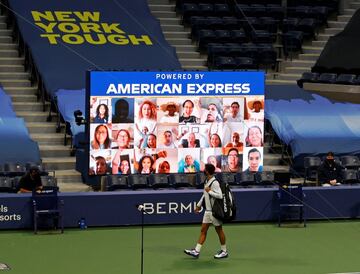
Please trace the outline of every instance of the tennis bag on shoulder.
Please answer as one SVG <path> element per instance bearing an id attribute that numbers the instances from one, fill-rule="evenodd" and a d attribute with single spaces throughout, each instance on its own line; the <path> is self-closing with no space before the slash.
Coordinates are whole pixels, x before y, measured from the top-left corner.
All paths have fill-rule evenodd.
<path id="1" fill-rule="evenodd" d="M 232 192 L 228 183 L 219 182 L 220 187 L 223 195 L 223 199 L 215 199 L 213 204 L 212 205 L 212 215 L 216 218 L 224 222 L 229 222 L 235 219 L 236 217 L 236 205 L 234 196 Z"/>

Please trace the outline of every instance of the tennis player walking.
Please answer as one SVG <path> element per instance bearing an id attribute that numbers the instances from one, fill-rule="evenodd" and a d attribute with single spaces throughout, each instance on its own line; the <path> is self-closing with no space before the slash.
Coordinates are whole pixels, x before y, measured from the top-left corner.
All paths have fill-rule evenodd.
<path id="1" fill-rule="evenodd" d="M 226 240 L 224 232 L 222 226 L 222 221 L 221 221 L 212 216 L 212 204 L 214 203 L 214 199 L 222 199 L 222 192 L 219 183 L 214 175 L 215 167 L 211 164 L 205 164 L 204 172 L 206 176 L 206 180 L 204 186 L 204 193 L 199 201 L 196 206 L 195 211 L 197 214 L 201 209 L 204 202 L 205 204 L 205 210 L 202 222 L 201 230 L 199 238 L 195 248 L 191 249 L 185 249 L 184 252 L 188 255 L 198 259 L 202 246 L 206 240 L 207 232 L 211 224 L 213 224 L 218 235 L 221 246 L 220 251 L 214 255 L 214 259 L 220 259 L 228 257 L 228 253 L 226 247 Z"/>

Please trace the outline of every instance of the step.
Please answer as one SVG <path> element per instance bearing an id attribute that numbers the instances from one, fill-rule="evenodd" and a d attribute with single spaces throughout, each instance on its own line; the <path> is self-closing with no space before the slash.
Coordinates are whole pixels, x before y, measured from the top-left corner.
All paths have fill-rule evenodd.
<path id="1" fill-rule="evenodd" d="M 68 146 L 60 145 L 39 145 L 39 146 L 41 157 L 69 157 L 71 152 L 69 147 Z M 52 129 L 54 133 L 54 126 L 53 126 Z"/>
<path id="2" fill-rule="evenodd" d="M 207 66 L 201 65 L 196 66 L 188 65 L 182 65 L 182 69 L 184 70 L 193 71 L 207 71 L 209 70 Z"/>
<path id="3" fill-rule="evenodd" d="M 316 60 L 292 60 L 294 61 L 286 60 L 288 61 L 283 61 L 282 64 L 285 68 L 288 67 L 311 67 L 315 64 Z"/>
<path id="4" fill-rule="evenodd" d="M 151 10 L 152 15 L 158 18 L 176 18 L 176 12 L 174 11 L 157 11 Z"/>
<path id="5" fill-rule="evenodd" d="M 328 34 L 333 35 L 337 34 L 343 30 L 343 28 L 326 28 L 325 30 L 325 34 Z"/>
<path id="6" fill-rule="evenodd" d="M 347 22 L 337 21 L 328 21 L 328 26 L 331 28 L 340 28 L 344 29 L 344 28 L 347 24 Z"/>
<path id="7" fill-rule="evenodd" d="M 179 25 L 169 24 L 163 24 L 165 23 L 161 24 L 161 29 L 162 27 L 163 32 L 182 32 L 186 29 L 185 28 L 183 25 L 177 24 Z"/>
<path id="8" fill-rule="evenodd" d="M 60 145 L 64 144 L 64 135 L 60 133 L 50 133 L 46 134 L 38 133 L 30 133 L 31 137 L 34 141 L 38 142 L 39 145 L 52 145 L 57 144 L 55 145 Z"/>
<path id="9" fill-rule="evenodd" d="M 281 163 L 281 155 L 279 154 L 264 154 L 264 166 L 273 166 L 280 165 Z"/>
<path id="10" fill-rule="evenodd" d="M 58 179 L 59 175 L 56 171 L 57 170 L 64 170 L 75 169 L 76 159 L 75 157 L 44 157 L 43 159 L 42 157 L 42 162 L 46 167 L 49 170 L 55 170 L 55 175 Z"/>
<path id="11" fill-rule="evenodd" d="M 284 74 L 286 73 L 281 73 L 280 75 L 279 73 L 275 79 L 276 80 L 284 80 L 295 81 L 301 78 L 302 74 L 303 73 L 298 73 L 292 74 L 288 73 Z"/>
<path id="12" fill-rule="evenodd" d="M 15 111 L 42 111 L 43 109 L 43 104 L 40 102 L 13 102 L 13 107 Z"/>
<path id="13" fill-rule="evenodd" d="M 324 48 L 328 41 L 327 40 L 325 41 L 314 41 L 316 40 L 312 41 L 311 45 L 315 47 L 320 47 Z"/>
<path id="14" fill-rule="evenodd" d="M 353 15 L 355 13 L 356 9 L 351 8 L 349 9 L 344 9 L 343 14 L 344 15 Z"/>
<path id="15" fill-rule="evenodd" d="M 56 133 L 56 124 L 54 123 L 35 122 L 26 122 L 26 125 L 30 133 L 45 133 L 43 134 L 52 133 Z"/>
<path id="16" fill-rule="evenodd" d="M 286 73 L 293 74 L 302 74 L 304 72 L 311 71 L 311 67 L 286 67 L 285 70 Z"/>
<path id="17" fill-rule="evenodd" d="M 7 29 L 7 24 L 5 22 L 1 22 L 0 25 L 0 29 Z"/>
<path id="18" fill-rule="evenodd" d="M 180 62 L 182 66 L 206 66 L 207 61 L 206 59 L 202 59 L 196 58 L 198 59 L 179 59 Z"/>
<path id="19" fill-rule="evenodd" d="M 155 11 L 175 11 L 175 5 L 173 4 L 157 5 L 159 4 L 149 4 L 149 7 L 152 12 Z"/>
<path id="20" fill-rule="evenodd" d="M 3 29 L 0 29 L 0 36 L 6 36 L 4 37 L 8 36 L 12 36 L 13 31 L 10 29 L 6 29 L 7 28 Z M 0 21 L 3 23 L 4 23 L 4 21 Z"/>
<path id="21" fill-rule="evenodd" d="M 19 53 L 18 50 L 4 49 L 0 49 L 0 57 L 8 57 L 6 58 L 13 57 L 19 57 Z"/>
<path id="22" fill-rule="evenodd" d="M 313 53 L 320 54 L 322 52 L 323 48 L 321 47 L 307 46 L 303 46 L 302 48 L 304 53 Z"/>
<path id="23" fill-rule="evenodd" d="M 263 170 L 266 171 L 289 171 L 289 166 L 285 165 L 264 165 L 264 166 Z"/>
<path id="24" fill-rule="evenodd" d="M 321 33 L 323 34 L 319 34 L 317 37 L 317 41 L 328 41 L 328 39 L 332 36 L 334 35 L 330 34 L 327 34 Z"/>
<path id="25" fill-rule="evenodd" d="M 177 52 L 176 51 L 178 58 L 185 59 L 196 59 L 201 57 L 200 53 L 198 52 L 190 52 L 192 51 L 185 52 L 187 51 L 183 52 L 178 51 Z"/>
<path id="26" fill-rule="evenodd" d="M 23 117 L 26 123 L 27 122 L 43 122 L 45 123 L 47 118 L 49 114 L 47 112 L 43 112 L 25 111 L 19 111 L 15 113 L 18 115 L 16 116 Z M 54 115 L 56 115 L 55 112 Z"/>
<path id="27" fill-rule="evenodd" d="M 0 81 L 5 80 L 28 80 L 29 78 L 29 74 L 26 72 L 1 72 L 0 70 Z"/>
<path id="28" fill-rule="evenodd" d="M 306 53 L 304 54 L 299 54 L 299 59 L 302 60 L 312 60 L 316 61 L 318 58 L 320 54 L 310 53 Z"/>
<path id="29" fill-rule="evenodd" d="M 176 17 L 174 18 L 157 18 L 160 20 L 160 24 L 163 25 L 181 25 L 182 23 L 180 18 L 176 18 Z"/>
<path id="30" fill-rule="evenodd" d="M 5 91 L 6 91 L 7 94 L 16 96 L 27 95 L 31 95 L 35 97 L 36 99 L 36 95 L 38 91 L 36 87 L 6 87 Z"/>
<path id="31" fill-rule="evenodd" d="M 92 191 L 92 189 L 91 187 L 87 185 L 82 183 L 81 181 L 73 183 L 74 182 L 69 182 L 65 181 L 64 183 L 61 179 L 59 180 L 58 181 L 57 186 L 59 187 L 59 191 L 62 192 L 87 192 Z"/>
<path id="32" fill-rule="evenodd" d="M 169 4 L 169 0 L 149 0 L 147 1 L 149 5 L 164 5 Z"/>
<path id="33" fill-rule="evenodd" d="M 24 64 L 24 58 L 22 57 L 16 57 L 16 58 L 14 57 L 10 58 L 4 57 L 0 57 L 0 65 L 20 65 Z"/>
<path id="34" fill-rule="evenodd" d="M 13 43 L 13 40 L 11 36 L 0 36 L 0 43 L 3 44 L 3 43 L 5 44 L 9 44 Z"/>
<path id="35" fill-rule="evenodd" d="M 337 17 L 337 21 L 342 22 L 347 22 L 351 19 L 352 15 L 338 15 Z"/>
<path id="36" fill-rule="evenodd" d="M 18 53 L 18 45 L 14 43 L 0 43 L 0 50 L 16 50 Z"/>
<path id="37" fill-rule="evenodd" d="M 188 38 L 168 38 L 166 39 L 168 43 L 174 46 L 181 45 L 192 45 L 192 40 Z"/>
<path id="38" fill-rule="evenodd" d="M 18 79 L 6 80 L 2 79 L 1 81 L 0 79 L 0 83 L 6 90 L 6 87 L 31 87 L 31 83 L 30 81 L 26 79 L 24 80 Z"/>
<path id="39" fill-rule="evenodd" d="M 9 93 L 10 97 L 11 97 L 13 102 L 37 102 L 37 97 L 34 95 L 30 95 L 32 94 L 27 95 L 19 94 L 21 95 L 13 94 Z"/>
<path id="40" fill-rule="evenodd" d="M 350 4 L 350 8 L 355 9 L 356 9 L 356 10 L 360 8 L 360 2 L 351 2 Z"/>
<path id="41" fill-rule="evenodd" d="M 177 45 L 176 48 L 177 53 L 178 51 L 181 52 L 196 52 L 198 48 L 196 45 Z"/>
<path id="42" fill-rule="evenodd" d="M 25 70 L 24 66 L 22 65 L 0 65 L 0 72 L 24 72 Z"/>
<path id="43" fill-rule="evenodd" d="M 180 31 L 182 32 L 163 32 L 164 35 L 166 39 L 170 38 L 185 39 L 189 39 L 189 33 L 184 31 Z"/>
<path id="44" fill-rule="evenodd" d="M 272 79 L 270 80 L 266 80 L 266 84 L 271 85 L 292 85 L 296 84 L 296 81 L 292 80 L 282 80 Z"/>

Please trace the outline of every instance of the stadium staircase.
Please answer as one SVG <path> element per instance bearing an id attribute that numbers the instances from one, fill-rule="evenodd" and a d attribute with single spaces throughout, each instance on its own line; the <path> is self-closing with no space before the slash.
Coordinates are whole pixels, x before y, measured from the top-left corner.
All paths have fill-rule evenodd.
<path id="1" fill-rule="evenodd" d="M 25 121 L 32 139 L 38 143 L 41 154 L 42 161 L 48 171 L 54 170 L 61 191 L 83 191 L 89 188 L 82 183 L 80 174 L 75 169 L 75 157 L 70 157 L 70 146 L 63 146 L 64 140 L 64 133 L 56 133 L 56 128 L 55 119 L 51 122 L 47 122 L 48 111 L 44 112 L 42 103 L 37 99 L 37 87 L 31 85 L 29 73 L 25 71 L 24 64 L 24 57 L 19 55 L 19 51 L 18 44 L 12 40 L 12 30 L 7 28 L 6 20 L 6 16 L 0 16 L 0 82 L 6 93 L 10 95 L 12 99 L 14 109 L 18 117 L 23 117 Z M 49 104 L 45 106 L 49 109 Z"/>

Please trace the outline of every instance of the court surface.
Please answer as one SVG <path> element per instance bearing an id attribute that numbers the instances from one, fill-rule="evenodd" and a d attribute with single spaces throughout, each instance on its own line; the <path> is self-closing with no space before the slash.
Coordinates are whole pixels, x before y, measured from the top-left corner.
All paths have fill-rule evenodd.
<path id="1" fill-rule="evenodd" d="M 240 273 L 308 274 L 360 272 L 360 220 L 352 221 L 309 222 L 306 228 L 301 227 L 296 224 L 290 224 L 280 228 L 270 223 L 243 223 L 229 224 L 224 226 L 228 242 L 229 258 L 222 260 L 216 260 L 212 257 L 219 249 L 219 243 L 214 229 L 210 228 L 207 241 L 204 245 L 199 259 L 194 259 L 184 254 L 183 249 L 193 247 L 198 237 L 200 225 L 147 226 L 144 230 L 144 273 L 154 274 L 171 273 L 193 273 L 202 274 L 221 273 L 225 274 Z M 141 227 L 113 227 L 111 228 L 66 229 L 63 235 L 53 231 L 41 231 L 39 235 L 35 235 L 30 231 L 0 231 L 0 263 L 6 263 L 12 269 L 6 273 L 31 274 L 69 274 L 74 273 L 99 274 L 140 273 Z"/>

